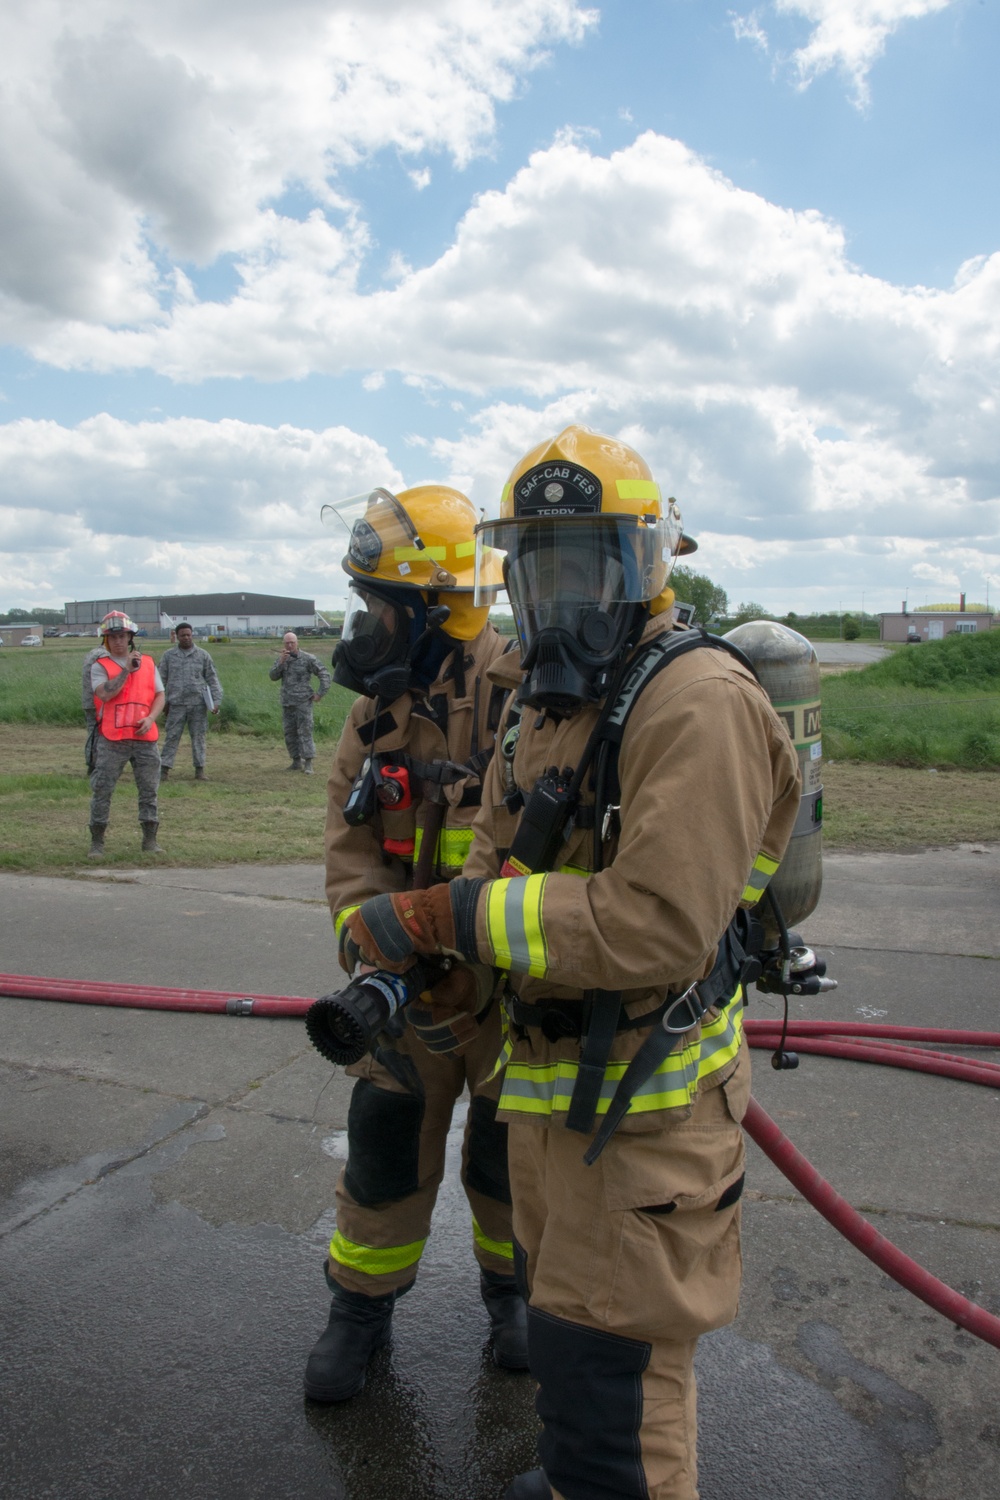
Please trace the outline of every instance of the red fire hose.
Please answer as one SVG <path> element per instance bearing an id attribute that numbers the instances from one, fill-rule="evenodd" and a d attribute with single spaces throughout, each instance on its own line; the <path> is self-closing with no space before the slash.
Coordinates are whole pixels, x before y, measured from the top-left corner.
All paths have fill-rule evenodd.
<path id="1" fill-rule="evenodd" d="M 859 1250 L 905 1288 L 954 1323 L 1000 1349 L 1000 1319 L 960 1295 L 911 1259 L 851 1207 L 797 1150 L 756 1101 L 751 1099 L 742 1127 L 806 1199 Z M 794 1050 L 917 1070 L 1000 1088 L 1000 1064 L 971 1059 L 911 1045 L 925 1043 L 1000 1049 L 1000 1033 L 838 1023 L 823 1021 L 790 1021 L 783 1041 Z M 305 997 L 256 995 L 89 982 L 0 974 L 0 995 L 139 1008 L 272 1017 L 303 1017 L 313 1001 Z M 744 1023 L 749 1046 L 774 1051 L 782 1037 L 779 1021 L 752 1018 Z"/>
<path id="2" fill-rule="evenodd" d="M 273 1017 L 303 1017 L 314 1001 L 310 998 L 283 996 L 249 995 L 244 993 L 204 991 L 135 985 L 103 983 L 0 974 L 0 994 L 7 996 L 134 1008 Z"/>

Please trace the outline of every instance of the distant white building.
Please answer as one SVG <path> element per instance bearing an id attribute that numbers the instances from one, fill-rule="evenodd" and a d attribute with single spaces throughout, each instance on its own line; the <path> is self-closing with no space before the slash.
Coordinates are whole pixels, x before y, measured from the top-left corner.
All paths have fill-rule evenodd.
<path id="1" fill-rule="evenodd" d="M 995 628 L 999 617 L 979 606 L 969 611 L 965 606 L 965 596 L 962 594 L 958 610 L 908 610 L 905 604 L 901 613 L 880 613 L 880 640 L 892 642 L 922 642 L 939 640 L 952 633 L 965 634 L 981 633 Z"/>
<path id="2" fill-rule="evenodd" d="M 142 630 L 170 632 L 179 622 L 186 621 L 200 634 L 239 636 L 266 636 L 325 626 L 326 622 L 317 612 L 313 600 L 249 592 L 167 595 L 68 602 L 65 606 L 66 624 L 76 628 L 94 627 L 109 610 L 123 609 Z"/>

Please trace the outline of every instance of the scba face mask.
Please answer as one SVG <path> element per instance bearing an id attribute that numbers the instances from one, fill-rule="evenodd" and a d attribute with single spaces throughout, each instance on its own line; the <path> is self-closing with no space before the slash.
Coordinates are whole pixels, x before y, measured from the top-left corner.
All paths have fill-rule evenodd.
<path id="1" fill-rule="evenodd" d="M 614 671 L 638 635 L 652 603 L 663 596 L 674 559 L 683 544 L 680 514 L 673 500 L 664 501 L 645 461 L 625 443 L 573 424 L 551 441 L 540 444 L 515 466 L 501 496 L 499 520 L 482 522 L 476 529 L 477 588 L 501 564 L 521 644 L 521 664 L 526 676 L 520 695 L 529 703 L 567 713 L 585 703 L 598 701 L 606 694 Z"/>
<path id="2" fill-rule="evenodd" d="M 522 669 L 526 675 L 522 698 L 531 705 L 566 712 L 605 696 L 613 669 L 640 629 L 647 601 L 662 592 L 669 569 L 671 539 L 658 517 L 596 516 L 527 519 L 487 523 L 479 529 L 481 547 L 504 552 L 504 574 L 522 648 Z"/>
<path id="3" fill-rule="evenodd" d="M 441 631 L 449 613 L 446 606 L 429 605 L 420 591 L 369 585 L 352 587 L 342 629 L 342 637 L 333 654 L 334 681 L 351 690 L 390 703 L 413 687 L 426 688 L 434 679 L 454 643 Z"/>

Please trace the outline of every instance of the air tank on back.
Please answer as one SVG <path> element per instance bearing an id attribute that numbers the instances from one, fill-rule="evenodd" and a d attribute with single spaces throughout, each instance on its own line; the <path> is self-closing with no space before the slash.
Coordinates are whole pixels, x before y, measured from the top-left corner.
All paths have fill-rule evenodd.
<path id="1" fill-rule="evenodd" d="M 802 775 L 802 794 L 798 816 L 788 848 L 771 884 L 789 928 L 811 915 L 819 901 L 822 883 L 822 763 L 820 677 L 817 655 L 811 643 L 796 631 L 772 621 L 759 620 L 736 627 L 724 637 L 740 648 L 751 660 L 776 712 L 785 724 L 796 751 Z"/>

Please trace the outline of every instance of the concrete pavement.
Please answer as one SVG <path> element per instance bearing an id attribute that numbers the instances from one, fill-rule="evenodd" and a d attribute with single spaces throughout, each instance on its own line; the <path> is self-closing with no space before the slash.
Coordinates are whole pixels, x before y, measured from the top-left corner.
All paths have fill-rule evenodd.
<path id="1" fill-rule="evenodd" d="M 320 1273 L 350 1089 L 308 1046 L 301 1024 L 2 999 L 0 1241 L 5 1326 L 0 1351 L 0 1493 L 7 1499 L 160 1496 L 377 1500 L 497 1500 L 510 1476 L 534 1462 L 531 1380 L 497 1371 L 489 1356 L 464 1203 L 453 1158 L 416 1288 L 398 1307 L 394 1346 L 378 1355 L 365 1394 L 340 1408 L 317 1409 L 301 1397 L 301 1366 L 329 1305 Z M 834 1232 L 753 1149 L 746 1210 L 746 1285 L 738 1323 L 704 1340 L 699 1355 L 703 1500 L 952 1500 L 992 1500 L 1000 1488 L 1000 1353 L 954 1328 L 892 1283 Z M 319 867 L 97 872 L 72 881 L 0 875 L 4 938 L 0 968 L 9 972 L 274 993 L 318 994 L 339 982 Z M 888 1236 L 949 1283 L 1000 1314 L 1000 1202 L 996 1188 L 1000 1090 L 805 1055 L 797 1072 L 776 1075 L 758 1052 L 754 1094 L 819 1169 Z M 795 1006 L 799 1014 L 998 1030 L 1000 849 L 971 847 L 906 856 L 828 856 L 824 899 L 805 934 L 826 951 L 839 991 Z M 777 1002 L 757 995 L 751 1015 L 775 1014 Z"/>
<path id="2" fill-rule="evenodd" d="M 813 643 L 819 663 L 825 665 L 864 666 L 880 660 L 889 654 L 888 650 L 881 645 L 868 642 L 825 641 Z"/>

